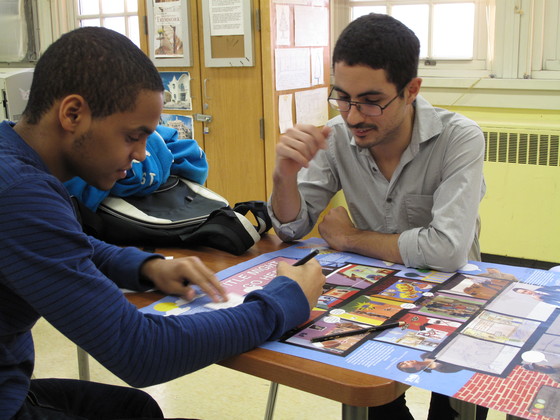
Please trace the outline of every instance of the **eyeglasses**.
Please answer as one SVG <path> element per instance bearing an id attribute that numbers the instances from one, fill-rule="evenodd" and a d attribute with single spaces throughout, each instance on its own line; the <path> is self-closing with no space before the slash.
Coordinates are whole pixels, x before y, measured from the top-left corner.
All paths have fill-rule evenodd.
<path id="1" fill-rule="evenodd" d="M 357 110 L 366 116 L 381 116 L 384 110 L 400 96 L 404 90 L 404 88 L 399 91 L 396 96 L 389 101 L 384 107 L 378 104 L 375 104 L 353 101 L 345 99 L 341 99 L 337 97 L 338 93 L 333 88 L 329 96 L 328 101 L 332 108 L 341 112 L 349 112 L 352 105 L 356 106 Z"/>

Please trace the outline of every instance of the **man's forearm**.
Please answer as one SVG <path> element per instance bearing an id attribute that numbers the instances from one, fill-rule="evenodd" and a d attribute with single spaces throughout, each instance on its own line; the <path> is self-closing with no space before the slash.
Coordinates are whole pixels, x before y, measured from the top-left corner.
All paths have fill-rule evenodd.
<path id="1" fill-rule="evenodd" d="M 273 191 L 271 197 L 271 203 L 274 215 L 281 223 L 287 223 L 296 219 L 300 211 L 301 207 L 300 196 L 297 184 L 297 176 L 293 178 L 287 178 L 274 175 L 273 180 Z"/>
<path id="2" fill-rule="evenodd" d="M 398 245 L 398 241 L 400 234 L 388 234 L 371 231 L 356 229 L 356 232 L 346 237 L 344 241 L 344 247 L 343 251 L 356 253 L 362 255 L 399 264 L 403 264 L 403 260 Z"/>

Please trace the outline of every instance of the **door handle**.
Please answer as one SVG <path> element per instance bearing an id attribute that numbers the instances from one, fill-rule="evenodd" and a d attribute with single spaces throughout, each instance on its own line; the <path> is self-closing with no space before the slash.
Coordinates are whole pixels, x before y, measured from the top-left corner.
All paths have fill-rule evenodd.
<path id="1" fill-rule="evenodd" d="M 211 115 L 203 114 L 198 114 L 198 113 L 193 115 L 196 121 L 205 122 L 203 123 L 208 123 L 212 121 L 212 117 Z"/>
<path id="2" fill-rule="evenodd" d="M 210 79 L 205 78 L 203 81 L 203 90 L 204 100 L 212 99 L 208 96 L 207 91 L 207 84 L 209 80 Z"/>

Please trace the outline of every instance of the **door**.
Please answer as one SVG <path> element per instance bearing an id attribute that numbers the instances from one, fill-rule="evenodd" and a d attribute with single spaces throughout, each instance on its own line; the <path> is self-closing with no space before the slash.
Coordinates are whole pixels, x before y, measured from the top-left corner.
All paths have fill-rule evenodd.
<path id="1" fill-rule="evenodd" d="M 265 177 L 264 135 L 261 131 L 261 122 L 263 118 L 263 91 L 261 45 L 260 32 L 255 31 L 255 16 L 259 4 L 258 0 L 252 0 L 254 67 L 206 67 L 204 61 L 202 2 L 208 0 L 197 0 L 198 52 L 200 67 L 201 108 L 199 112 L 212 117 L 212 121 L 205 126 L 207 131 L 203 136 L 203 145 L 209 164 L 209 173 L 207 184 L 209 188 L 224 196 L 232 205 L 237 202 L 251 200 L 266 200 Z"/>
<path id="2" fill-rule="evenodd" d="M 255 30 L 255 18 L 260 0 L 252 0 L 253 55 L 254 67 L 206 67 L 204 61 L 202 2 L 208 0 L 188 0 L 190 20 L 190 41 L 193 65 L 189 67 L 158 68 L 159 71 L 188 71 L 191 79 L 192 111 L 172 111 L 180 114 L 193 116 L 194 138 L 205 151 L 209 165 L 207 187 L 226 198 L 232 206 L 238 202 L 252 200 L 266 200 L 264 140 L 261 131 L 261 120 L 263 116 L 263 93 L 262 74 L 261 33 Z M 140 15 L 146 15 L 146 8 L 153 4 L 152 0 L 140 0 Z M 210 123 L 196 121 L 196 114 L 209 115 L 212 119 Z M 147 43 L 151 36 L 143 34 L 141 38 L 144 51 L 148 51 Z"/>

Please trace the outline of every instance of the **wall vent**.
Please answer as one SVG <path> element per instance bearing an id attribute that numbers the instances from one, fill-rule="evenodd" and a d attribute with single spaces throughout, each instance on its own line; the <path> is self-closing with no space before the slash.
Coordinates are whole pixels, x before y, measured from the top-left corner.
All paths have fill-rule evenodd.
<path id="1" fill-rule="evenodd" d="M 560 136 L 560 132 L 542 132 L 536 131 L 504 129 L 483 129 L 486 143 L 485 161 L 491 162 L 530 165 L 552 166 L 556 167 L 560 166 L 559 154 Z"/>

